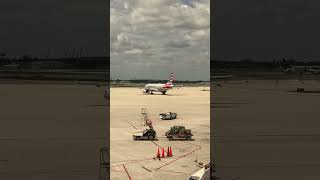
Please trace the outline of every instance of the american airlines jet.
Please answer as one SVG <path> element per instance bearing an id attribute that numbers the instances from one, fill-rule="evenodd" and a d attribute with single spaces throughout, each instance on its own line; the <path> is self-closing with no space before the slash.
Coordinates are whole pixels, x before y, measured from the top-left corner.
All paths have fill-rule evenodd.
<path id="1" fill-rule="evenodd" d="M 306 73 L 319 74 L 320 74 L 320 66 L 308 66 L 304 65 L 296 66 L 290 64 L 287 60 L 283 59 L 281 63 L 280 61 L 280 66 L 283 71 L 287 73 L 294 73 L 301 74 L 301 75 Z"/>
<path id="2" fill-rule="evenodd" d="M 169 81 L 167 83 L 163 84 L 157 83 L 159 84 L 146 84 L 144 88 L 143 92 L 147 94 L 153 94 L 153 92 L 160 92 L 164 95 L 166 94 L 167 90 L 172 89 L 174 87 L 173 83 L 175 80 L 175 74 L 173 73 L 172 72 L 169 78 Z"/>

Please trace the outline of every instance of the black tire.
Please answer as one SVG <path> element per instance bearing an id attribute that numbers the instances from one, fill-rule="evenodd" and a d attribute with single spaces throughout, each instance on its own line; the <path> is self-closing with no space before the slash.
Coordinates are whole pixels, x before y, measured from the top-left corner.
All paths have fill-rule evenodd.
<path id="1" fill-rule="evenodd" d="M 170 135 L 169 140 L 172 141 L 173 139 L 172 135 L 171 137 Z"/>
<path id="2" fill-rule="evenodd" d="M 153 135 L 149 135 L 148 138 L 150 140 L 154 140 L 154 136 Z"/>
<path id="3" fill-rule="evenodd" d="M 140 140 L 140 137 L 137 137 L 134 139 L 139 140 Z"/>
<path id="4" fill-rule="evenodd" d="M 190 141 L 191 140 L 191 136 L 187 136 L 186 139 L 186 140 Z"/>
<path id="5" fill-rule="evenodd" d="M 166 91 L 162 92 L 163 95 L 167 94 L 166 93 Z"/>

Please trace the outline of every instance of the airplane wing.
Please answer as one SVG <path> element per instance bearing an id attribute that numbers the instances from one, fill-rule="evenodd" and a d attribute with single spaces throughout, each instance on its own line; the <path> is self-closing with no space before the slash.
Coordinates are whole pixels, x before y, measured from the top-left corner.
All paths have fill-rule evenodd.
<path id="1" fill-rule="evenodd" d="M 308 69 L 308 71 L 314 74 L 319 74 L 320 72 L 320 70 L 318 69 L 317 69 L 312 68 Z"/>

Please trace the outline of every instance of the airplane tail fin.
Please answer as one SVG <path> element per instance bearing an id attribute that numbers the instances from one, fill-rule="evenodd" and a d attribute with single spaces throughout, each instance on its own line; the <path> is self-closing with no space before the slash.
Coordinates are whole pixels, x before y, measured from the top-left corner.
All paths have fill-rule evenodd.
<path id="1" fill-rule="evenodd" d="M 174 73 L 171 73 L 171 74 L 167 83 L 168 84 L 174 84 L 172 83 L 176 81 L 176 77 Z"/>
<path id="2" fill-rule="evenodd" d="M 286 71 L 290 68 L 291 68 L 291 66 L 289 62 L 284 58 L 283 57 L 282 61 L 279 62 L 280 69 L 283 69 L 281 70 Z"/>

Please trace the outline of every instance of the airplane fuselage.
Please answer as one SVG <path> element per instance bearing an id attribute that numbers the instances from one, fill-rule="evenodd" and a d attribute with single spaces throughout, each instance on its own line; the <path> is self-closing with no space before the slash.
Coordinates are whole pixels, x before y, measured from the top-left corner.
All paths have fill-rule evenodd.
<path id="1" fill-rule="evenodd" d="M 173 84 L 174 80 L 175 82 L 175 77 L 174 73 L 171 73 L 171 74 L 167 83 L 163 84 L 160 83 L 156 84 L 146 84 L 144 88 L 144 93 L 151 94 L 153 94 L 153 92 L 162 92 L 160 93 L 165 94 L 167 90 L 172 89 L 174 85 Z"/>
<path id="2" fill-rule="evenodd" d="M 160 92 L 164 94 L 165 94 L 167 90 L 172 89 L 173 85 L 171 84 L 162 84 L 158 83 L 160 84 L 149 84 L 145 85 L 144 89 L 145 93 L 150 93 L 152 94 L 154 92 Z"/>
<path id="3" fill-rule="evenodd" d="M 284 70 L 286 71 L 284 72 L 299 73 L 305 73 L 309 72 L 314 74 L 318 74 L 320 73 L 320 69 L 319 66 L 293 66 Z"/>

